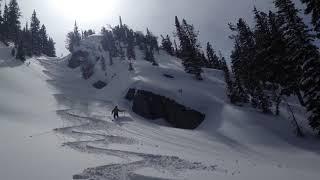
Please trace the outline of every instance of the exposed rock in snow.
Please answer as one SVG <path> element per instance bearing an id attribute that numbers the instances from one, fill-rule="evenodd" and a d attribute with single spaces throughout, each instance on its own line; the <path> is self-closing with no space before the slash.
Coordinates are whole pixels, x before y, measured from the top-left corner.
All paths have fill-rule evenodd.
<path id="1" fill-rule="evenodd" d="M 205 118 L 205 115 L 199 112 L 192 109 L 186 107 L 166 97 L 159 95 L 154 94 L 154 93 L 142 90 L 137 90 L 136 94 L 134 92 L 132 111 L 140 115 L 145 118 L 152 119 L 158 119 L 162 118 L 166 120 L 176 128 L 189 129 L 194 129 L 198 127 L 202 122 Z M 131 99 L 133 94 L 133 89 L 130 89 L 126 95 L 127 99 Z"/>
<path id="2" fill-rule="evenodd" d="M 93 86 L 94 87 L 97 89 L 101 89 L 105 87 L 107 84 L 105 82 L 101 81 L 98 81 L 94 83 Z"/>

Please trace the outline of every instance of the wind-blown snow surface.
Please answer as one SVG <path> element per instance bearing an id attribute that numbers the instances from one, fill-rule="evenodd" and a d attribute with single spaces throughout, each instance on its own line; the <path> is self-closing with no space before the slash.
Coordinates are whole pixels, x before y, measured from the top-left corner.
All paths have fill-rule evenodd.
<path id="1" fill-rule="evenodd" d="M 74 70 L 67 68 L 68 57 L 61 59 L 38 58 L 29 60 L 29 66 L 10 59 L 9 49 L 3 48 L 1 54 L 0 77 L 1 81 L 0 92 L 0 171 L 1 179 L 15 180 L 22 179 L 87 179 L 213 179 L 235 179 L 239 180 L 258 179 L 316 179 L 320 174 L 320 146 L 318 140 L 309 135 L 308 127 L 303 124 L 308 136 L 304 139 L 295 138 L 285 107 L 281 108 L 281 116 L 264 115 L 251 108 L 237 107 L 229 104 L 225 96 L 225 85 L 222 72 L 205 69 L 204 81 L 195 81 L 192 76 L 185 74 L 179 60 L 162 52 L 154 54 L 160 66 L 156 67 L 143 60 L 141 52 L 137 50 L 137 59 L 134 63 L 135 72 L 128 72 L 128 62 L 114 59 L 114 64 L 110 66 L 107 58 L 107 77 L 101 70 L 97 62 L 95 75 L 87 81 L 82 79 L 79 68 Z M 123 98 L 129 87 L 145 89 L 174 99 L 180 103 L 205 113 L 207 119 L 195 130 L 182 130 L 169 127 L 161 120 L 154 122 L 143 119 L 130 111 L 130 103 Z M 116 122 L 111 121 L 111 110 L 115 104 L 128 111 Z M 108 83 L 107 87 L 101 90 L 94 89 L 91 84 L 101 79 Z M 301 124 L 305 116 L 303 109 L 295 104 L 294 109 Z M 163 76 L 164 73 L 172 75 L 175 79 L 168 79 Z"/>

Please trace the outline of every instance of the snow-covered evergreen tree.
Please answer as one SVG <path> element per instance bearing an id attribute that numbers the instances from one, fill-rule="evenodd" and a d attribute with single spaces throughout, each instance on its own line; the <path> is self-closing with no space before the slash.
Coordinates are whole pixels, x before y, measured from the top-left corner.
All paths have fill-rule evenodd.
<path id="1" fill-rule="evenodd" d="M 211 44 L 208 41 L 206 50 L 208 61 L 208 67 L 210 68 L 217 69 L 221 69 L 221 68 L 218 56 L 216 54 Z"/>
<path id="2" fill-rule="evenodd" d="M 34 10 L 31 18 L 30 31 L 31 31 L 32 41 L 31 45 L 32 47 L 32 54 L 36 55 L 40 55 L 41 53 L 41 45 L 40 32 L 39 34 L 40 28 L 40 22 L 38 18 L 37 17 L 36 11 Z"/>
<path id="3" fill-rule="evenodd" d="M 16 43 L 18 42 L 18 35 L 20 30 L 20 26 L 21 22 L 20 21 L 21 13 L 17 0 L 10 0 L 8 7 L 7 18 L 8 33 L 9 39 Z"/>
<path id="4" fill-rule="evenodd" d="M 50 57 L 56 57 L 55 43 L 53 39 L 50 37 L 49 38 L 46 46 L 45 53 L 46 55 Z"/>
<path id="5" fill-rule="evenodd" d="M 74 26 L 74 30 L 71 32 L 70 32 L 67 34 L 66 47 L 70 52 L 73 52 L 75 47 L 76 47 L 80 45 L 81 37 L 77 23 L 75 22 Z"/>
<path id="6" fill-rule="evenodd" d="M 182 58 L 184 67 L 186 72 L 195 75 L 196 79 L 201 80 L 202 80 L 201 74 L 202 72 L 202 61 L 201 57 L 198 56 L 200 51 L 200 45 L 197 38 L 198 37 L 198 33 L 194 30 L 194 26 L 187 23 L 187 22 L 184 18 L 181 25 L 178 17 L 175 17 L 176 31 L 176 33 L 179 39 L 180 43 L 180 47 L 181 53 L 180 51 L 178 56 Z"/>
<path id="7" fill-rule="evenodd" d="M 317 36 L 320 40 L 320 1 L 318 0 L 300 0 L 305 4 L 306 4 L 305 14 L 311 14 L 312 18 L 312 23 L 314 27 L 314 29 L 317 33 Z"/>
<path id="8" fill-rule="evenodd" d="M 164 50 L 171 55 L 174 55 L 174 49 L 172 45 L 173 45 L 170 39 L 169 35 L 168 35 L 165 37 L 164 38 L 161 34 L 162 40 L 161 45 Z"/>
<path id="9" fill-rule="evenodd" d="M 42 25 L 39 31 L 39 39 L 40 49 L 41 53 L 46 54 L 46 50 L 48 45 L 48 36 L 47 34 L 45 25 Z"/>
<path id="10" fill-rule="evenodd" d="M 320 76 L 319 72 L 320 64 L 320 57 L 319 52 L 317 48 L 313 43 L 313 37 L 310 33 L 310 31 L 303 21 L 301 17 L 299 17 L 299 11 L 291 0 L 276 0 L 275 5 L 278 9 L 278 16 L 284 19 L 284 24 L 283 22 L 282 29 L 286 42 L 287 48 L 289 52 L 287 57 L 288 61 L 286 68 L 287 72 L 290 72 L 290 76 L 288 76 L 288 80 L 290 83 L 288 87 L 297 95 L 302 105 L 305 105 L 310 114 L 309 120 L 311 127 L 320 132 Z M 304 100 L 300 92 L 302 90 L 304 94 Z"/>
<path id="11" fill-rule="evenodd" d="M 134 59 L 135 61 L 136 57 L 135 53 L 134 40 L 134 34 L 133 30 L 130 30 L 128 34 L 128 41 L 127 50 L 127 54 L 126 52 L 128 60 Z"/>

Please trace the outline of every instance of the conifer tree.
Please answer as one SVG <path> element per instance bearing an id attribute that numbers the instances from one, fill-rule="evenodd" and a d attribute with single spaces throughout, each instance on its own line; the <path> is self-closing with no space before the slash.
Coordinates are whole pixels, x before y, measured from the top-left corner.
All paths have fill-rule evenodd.
<path id="1" fill-rule="evenodd" d="M 145 45 L 144 49 L 145 53 L 145 60 L 149 61 L 150 62 L 154 65 L 157 66 L 158 64 L 155 60 L 154 53 L 154 49 L 155 51 L 157 44 L 156 46 L 157 42 L 156 37 L 150 32 L 148 28 L 147 29 L 147 33 L 145 37 Z"/>
<path id="2" fill-rule="evenodd" d="M 47 51 L 48 47 L 47 49 L 48 45 L 48 36 L 47 34 L 45 25 L 42 25 L 39 31 L 39 40 L 40 48 L 40 52 L 47 55 L 46 49 Z"/>
<path id="3" fill-rule="evenodd" d="M 2 40 L 4 40 L 3 37 L 4 36 L 3 31 L 3 20 L 2 9 L 2 5 L 1 7 L 2 3 L 2 0 L 0 0 L 0 37 L 1 39 L 0 40 L 4 41 Z"/>
<path id="4" fill-rule="evenodd" d="M 236 32 L 236 35 L 232 36 L 232 40 L 233 38 L 235 42 L 234 48 L 231 55 L 232 65 L 232 69 L 235 76 L 239 81 L 239 83 L 243 85 L 248 93 L 252 96 L 256 93 L 254 93 L 256 87 L 258 83 L 257 79 L 253 76 L 254 72 L 253 63 L 254 65 L 255 55 L 255 44 L 254 37 L 253 33 L 251 29 L 244 20 L 240 18 L 236 26 L 230 25 L 230 29 L 235 32 Z"/>
<path id="5" fill-rule="evenodd" d="M 17 0 L 10 0 L 7 12 L 7 19 L 8 31 L 9 39 L 17 43 L 18 41 L 18 37 L 20 29 L 20 24 L 21 24 L 19 19 L 21 16 L 21 14 L 19 6 L 17 2 Z"/>
<path id="6" fill-rule="evenodd" d="M 202 80 L 201 74 L 202 72 L 202 68 L 201 70 L 202 65 L 202 61 L 201 57 L 198 56 L 200 51 L 200 46 L 197 38 L 198 34 L 194 29 L 193 25 L 188 24 L 184 18 L 181 25 L 179 21 L 179 20 L 176 16 L 175 18 L 176 29 L 176 33 L 179 39 L 180 43 L 181 54 L 179 56 L 182 58 L 184 67 L 186 72 L 195 75 L 196 79 L 201 80 Z"/>
<path id="7" fill-rule="evenodd" d="M 310 113 L 309 120 L 309 125 L 320 133 L 320 75 L 319 71 L 320 65 L 320 57 L 318 49 L 313 43 L 313 38 L 308 28 L 303 21 L 298 15 L 299 11 L 291 0 L 276 0 L 275 5 L 278 9 L 278 15 L 285 20 L 282 26 L 282 30 L 286 41 L 286 45 L 289 52 L 287 56 L 288 62 L 286 65 L 287 72 L 290 72 L 290 76 L 287 80 L 290 82 L 289 87 L 298 97 L 302 105 L 305 105 L 307 109 Z M 300 90 L 302 90 L 304 94 L 304 100 L 300 94 Z"/>
<path id="8" fill-rule="evenodd" d="M 312 23 L 314 27 L 314 31 L 318 32 L 317 33 L 317 36 L 320 40 L 320 1 L 318 0 L 301 0 L 302 2 L 302 3 L 306 4 L 305 14 L 311 14 L 312 18 Z"/>
<path id="9" fill-rule="evenodd" d="M 37 17 L 36 11 L 34 9 L 31 19 L 30 29 L 32 38 L 31 46 L 32 44 L 32 54 L 36 55 L 40 55 L 41 53 L 41 43 L 39 31 L 40 31 L 40 22 L 38 18 Z"/>
<path id="10" fill-rule="evenodd" d="M 29 29 L 28 22 L 27 22 L 21 33 L 22 34 L 21 37 L 24 49 L 25 49 L 25 54 L 28 56 L 32 56 L 32 38 L 31 33 Z"/>
<path id="11" fill-rule="evenodd" d="M 291 0 L 276 0 L 275 5 L 278 10 L 277 15 L 283 19 L 283 23 L 281 29 L 285 38 L 286 48 L 288 52 L 289 52 L 284 60 L 283 65 L 285 72 L 289 72 L 285 78 L 284 82 L 286 83 L 285 86 L 287 94 L 293 94 L 297 95 L 301 105 L 305 106 L 305 103 L 301 93 L 302 88 L 301 85 L 301 80 L 303 72 L 302 66 L 307 59 L 309 55 L 309 48 L 312 47 L 312 36 L 310 35 L 310 31 L 303 21 L 298 15 L 299 11 Z"/>
<path id="12" fill-rule="evenodd" d="M 163 37 L 161 34 L 162 40 L 161 45 L 164 50 L 171 55 L 174 55 L 174 47 L 173 49 L 172 43 L 168 34 L 166 37 Z"/>
<path id="13" fill-rule="evenodd" d="M 127 56 L 128 60 L 134 59 L 134 60 L 136 59 L 134 47 L 134 33 L 131 29 L 130 32 L 128 34 L 128 41 L 127 52 Z"/>
<path id="14" fill-rule="evenodd" d="M 235 92 L 234 88 L 234 84 L 231 78 L 229 69 L 226 62 L 225 58 L 221 55 L 220 57 L 221 67 L 222 71 L 223 69 L 224 75 L 224 76 L 226 84 L 226 93 L 229 98 L 231 103 L 235 104 L 241 101 L 239 97 L 236 96 L 239 95 Z"/>
<path id="15" fill-rule="evenodd" d="M 208 64 L 209 65 L 208 68 L 218 69 L 222 69 L 220 67 L 220 64 L 219 59 L 214 50 L 212 47 L 212 46 L 208 41 L 206 51 L 207 52 Z"/>
<path id="16" fill-rule="evenodd" d="M 80 45 L 81 37 L 76 21 L 75 20 L 74 28 L 73 32 L 70 32 L 67 34 L 66 47 L 70 52 L 73 52 L 75 47 L 78 47 Z"/>
<path id="17" fill-rule="evenodd" d="M 56 57 L 55 43 L 53 39 L 50 37 L 49 37 L 46 47 L 45 54 L 50 57 Z"/>
<path id="18" fill-rule="evenodd" d="M 3 21 L 3 33 L 5 37 L 6 41 L 9 37 L 9 22 L 8 18 L 9 14 L 9 9 L 6 3 L 5 4 L 4 8 Z"/>

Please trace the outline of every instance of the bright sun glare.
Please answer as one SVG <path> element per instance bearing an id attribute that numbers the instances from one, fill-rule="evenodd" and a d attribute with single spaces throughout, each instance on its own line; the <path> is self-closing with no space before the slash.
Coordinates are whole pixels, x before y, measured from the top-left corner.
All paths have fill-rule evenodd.
<path id="1" fill-rule="evenodd" d="M 103 18 L 108 15 L 112 15 L 112 13 L 114 10 L 116 3 L 117 0 L 53 0 L 54 5 L 56 9 L 59 13 L 63 13 L 67 19 L 68 18 L 77 19 L 83 21 L 92 21 Z"/>

